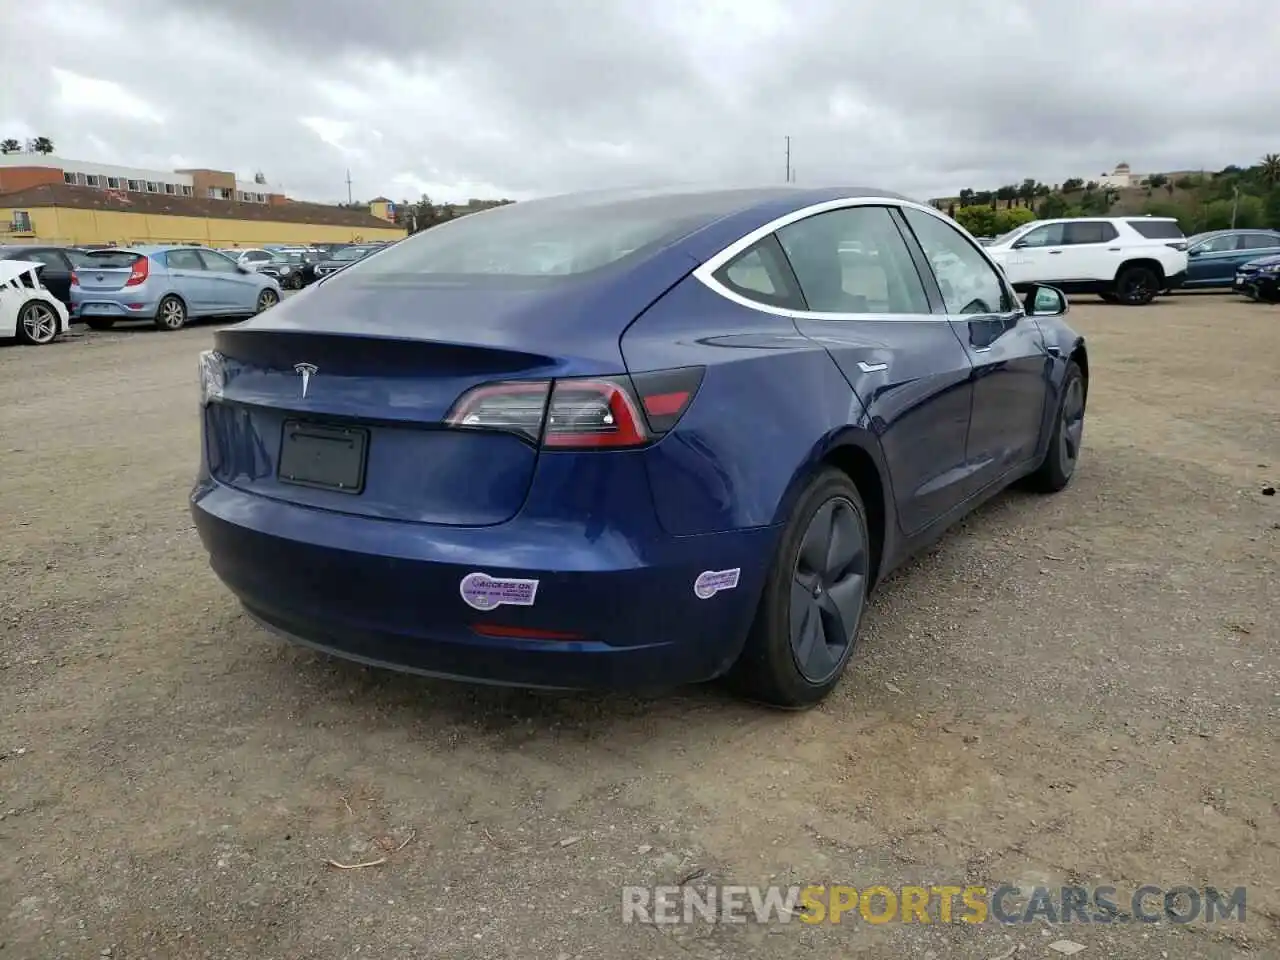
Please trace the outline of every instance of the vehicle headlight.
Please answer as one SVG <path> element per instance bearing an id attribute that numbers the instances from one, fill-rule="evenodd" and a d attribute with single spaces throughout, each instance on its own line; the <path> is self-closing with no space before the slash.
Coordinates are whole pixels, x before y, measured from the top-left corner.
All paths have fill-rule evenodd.
<path id="1" fill-rule="evenodd" d="M 1268 274 L 1280 273 L 1280 263 L 1272 264 L 1263 266 L 1258 269 L 1258 272 Z"/>
<path id="2" fill-rule="evenodd" d="M 208 350 L 201 352 L 199 357 L 200 401 L 201 407 L 205 406 L 211 401 L 222 397 L 226 381 L 226 373 L 225 358 L 217 351 Z"/>
<path id="3" fill-rule="evenodd" d="M 291 268 L 288 266 L 282 266 L 279 271 L 282 276 L 288 276 L 291 272 Z"/>

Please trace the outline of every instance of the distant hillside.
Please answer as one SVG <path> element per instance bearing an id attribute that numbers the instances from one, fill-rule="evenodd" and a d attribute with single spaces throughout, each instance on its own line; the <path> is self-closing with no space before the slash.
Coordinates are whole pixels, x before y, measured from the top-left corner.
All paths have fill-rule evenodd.
<path id="1" fill-rule="evenodd" d="M 1151 174 L 1142 178 L 1136 186 L 1125 187 L 1077 179 L 1051 186 L 1029 179 L 990 191 L 962 190 L 958 196 L 931 201 L 936 207 L 947 212 L 978 236 L 1000 234 L 1032 219 L 1069 217 L 1147 214 L 1176 217 L 1187 234 L 1232 226 L 1280 228 L 1280 154 L 1268 154 L 1252 167 L 1229 166 L 1217 172 Z"/>

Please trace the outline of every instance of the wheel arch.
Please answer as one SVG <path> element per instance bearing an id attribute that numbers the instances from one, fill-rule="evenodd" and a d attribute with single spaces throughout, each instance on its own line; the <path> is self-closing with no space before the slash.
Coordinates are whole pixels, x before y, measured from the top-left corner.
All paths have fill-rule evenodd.
<path id="1" fill-rule="evenodd" d="M 1124 272 L 1135 267 L 1143 267 L 1153 270 L 1162 284 L 1167 279 L 1163 266 L 1158 260 L 1147 257 L 1135 257 L 1125 260 L 1118 268 L 1112 280 L 1118 281 Z"/>
<path id="2" fill-rule="evenodd" d="M 828 437 L 812 451 L 811 455 L 795 473 L 779 506 L 775 520 L 780 524 L 786 521 L 803 491 L 815 475 L 826 468 L 833 467 L 848 476 L 858 490 L 867 514 L 868 529 L 872 542 L 871 584 L 878 582 L 884 560 L 889 533 L 896 522 L 891 484 L 878 441 L 870 432 L 858 427 L 849 427 Z"/>

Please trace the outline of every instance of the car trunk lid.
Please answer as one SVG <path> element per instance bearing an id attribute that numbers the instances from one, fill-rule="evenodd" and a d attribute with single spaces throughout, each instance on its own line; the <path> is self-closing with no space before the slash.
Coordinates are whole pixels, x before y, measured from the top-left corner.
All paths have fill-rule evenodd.
<path id="1" fill-rule="evenodd" d="M 414 283 L 366 286 L 345 281 L 306 292 L 257 318 L 218 333 L 214 341 L 225 371 L 220 397 L 205 408 L 206 454 L 215 480 L 270 498 L 351 514 L 428 523 L 483 525 L 502 523 L 519 511 L 530 488 L 539 453 L 533 445 L 510 433 L 450 429 L 443 422 L 455 403 L 471 388 L 497 381 L 619 374 L 625 369 L 617 339 L 634 315 L 619 313 L 607 286 L 570 284 L 552 289 Z M 693 266 L 686 257 L 676 267 L 647 276 L 644 306 Z M 589 317 L 597 329 L 583 326 Z"/>

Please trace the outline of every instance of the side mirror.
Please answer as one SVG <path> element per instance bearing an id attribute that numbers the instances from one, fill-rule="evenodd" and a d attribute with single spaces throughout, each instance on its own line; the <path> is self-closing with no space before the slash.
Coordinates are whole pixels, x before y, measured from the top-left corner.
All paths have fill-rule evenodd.
<path id="1" fill-rule="evenodd" d="M 236 263 L 236 267 L 237 271 L 242 274 L 247 274 L 251 272 L 250 270 L 241 264 Z"/>
<path id="2" fill-rule="evenodd" d="M 1037 317 L 1061 316 L 1067 313 L 1069 306 L 1066 296 L 1061 291 L 1054 287 L 1038 284 L 1032 284 L 1025 294 L 1023 303 L 1025 312 L 1028 316 Z"/>
<path id="3" fill-rule="evenodd" d="M 1011 249 L 1022 249 L 1027 245 L 1024 239 L 1020 239 L 1011 244 Z"/>
<path id="4" fill-rule="evenodd" d="M 1188 257 L 1195 258 L 1201 256 L 1204 251 L 1200 248 L 1193 248 L 1188 251 Z"/>

